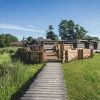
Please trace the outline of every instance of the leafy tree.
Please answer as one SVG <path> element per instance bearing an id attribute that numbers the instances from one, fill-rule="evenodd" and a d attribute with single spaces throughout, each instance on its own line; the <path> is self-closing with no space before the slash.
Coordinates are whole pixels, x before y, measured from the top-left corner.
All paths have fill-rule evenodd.
<path id="1" fill-rule="evenodd" d="M 54 29 L 52 25 L 49 25 L 49 30 L 53 30 Z"/>
<path id="2" fill-rule="evenodd" d="M 99 38 L 98 37 L 94 37 L 87 35 L 83 38 L 87 40 L 92 40 L 99 41 Z"/>
<path id="3" fill-rule="evenodd" d="M 76 25 L 75 29 L 77 37 L 77 39 L 84 39 L 85 36 L 87 32 L 84 28 L 78 25 Z"/>
<path id="4" fill-rule="evenodd" d="M 56 40 L 58 39 L 58 37 L 53 31 L 54 29 L 52 25 L 49 25 L 49 28 L 46 34 L 46 37 L 47 39 Z"/>
<path id="5" fill-rule="evenodd" d="M 68 20 L 62 20 L 59 26 L 59 35 L 61 38 L 62 39 L 69 39 L 67 40 L 72 39 L 76 36 L 75 35 L 74 29 L 75 25 L 74 22 L 72 20 L 66 21 Z"/>
<path id="6" fill-rule="evenodd" d="M 38 37 L 36 38 L 42 40 L 44 38 L 42 37 Z"/>
<path id="7" fill-rule="evenodd" d="M 60 24 L 59 25 L 59 35 L 61 38 L 62 39 L 72 40 L 79 39 L 83 39 L 83 38 L 87 32 L 84 28 L 76 24 L 71 20 L 67 21 L 69 20 L 62 20 Z"/>
<path id="8" fill-rule="evenodd" d="M 100 41 L 100 39 L 97 37 L 92 37 L 93 40 Z"/>
<path id="9" fill-rule="evenodd" d="M 38 44 L 38 41 L 35 39 L 33 39 L 33 42 L 32 40 L 31 45 L 34 44 Z"/>
<path id="10" fill-rule="evenodd" d="M 5 45 L 4 41 L 0 40 L 0 47 L 4 47 Z"/>
<path id="11" fill-rule="evenodd" d="M 18 41 L 17 37 L 14 36 L 10 34 L 1 34 L 0 37 L 0 47 L 9 46 L 11 42 L 14 42 Z"/>
<path id="12" fill-rule="evenodd" d="M 33 36 L 32 38 L 31 36 L 27 38 L 27 40 L 29 44 L 33 41 Z"/>

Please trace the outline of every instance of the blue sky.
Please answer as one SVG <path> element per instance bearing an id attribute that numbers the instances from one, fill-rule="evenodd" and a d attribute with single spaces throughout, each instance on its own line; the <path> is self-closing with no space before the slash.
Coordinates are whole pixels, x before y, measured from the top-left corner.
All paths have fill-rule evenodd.
<path id="1" fill-rule="evenodd" d="M 52 24 L 55 30 L 55 34 L 59 34 L 58 30 L 58 26 L 62 19 L 70 19 L 74 21 L 76 23 L 82 26 L 87 30 L 89 31 L 88 34 L 94 36 L 96 36 L 100 38 L 100 0 L 0 0 L 0 33 L 10 33 L 16 36 L 20 39 L 24 36 L 26 37 L 31 36 L 35 38 L 36 37 L 41 37 L 41 36 L 45 37 L 46 31 L 48 28 L 48 26 Z"/>

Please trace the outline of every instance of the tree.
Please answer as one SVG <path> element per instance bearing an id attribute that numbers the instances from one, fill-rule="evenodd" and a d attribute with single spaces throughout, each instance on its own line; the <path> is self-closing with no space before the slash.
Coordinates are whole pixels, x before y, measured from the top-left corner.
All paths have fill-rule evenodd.
<path id="1" fill-rule="evenodd" d="M 75 25 L 74 22 L 72 20 L 66 21 L 68 20 L 62 20 L 59 26 L 59 35 L 61 38 L 62 39 L 69 39 L 67 40 L 72 39 L 76 36 L 75 35 L 74 29 Z"/>
<path id="2" fill-rule="evenodd" d="M 9 46 L 11 42 L 17 42 L 18 41 L 17 37 L 14 36 L 10 34 L 1 34 L 0 37 L 0 47 Z"/>
<path id="3" fill-rule="evenodd" d="M 4 41 L 0 40 L 0 47 L 4 47 L 5 45 Z"/>
<path id="4" fill-rule="evenodd" d="M 33 36 L 32 38 L 31 36 L 27 38 L 27 40 L 29 44 L 33 41 Z"/>
<path id="5" fill-rule="evenodd" d="M 87 32 L 84 28 L 76 24 L 71 20 L 67 21 L 69 20 L 62 20 L 60 24 L 59 25 L 59 37 L 60 35 L 61 39 L 63 39 L 67 40 L 65 39 L 69 40 L 82 39 L 85 35 Z"/>
<path id="6" fill-rule="evenodd" d="M 94 37 L 87 35 L 83 38 L 87 40 L 92 40 L 99 41 L 99 38 L 98 37 Z"/>
<path id="7" fill-rule="evenodd" d="M 41 40 L 45 39 L 42 37 L 37 37 L 37 39 Z"/>
<path id="8" fill-rule="evenodd" d="M 58 39 L 58 37 L 53 31 L 54 29 L 52 25 L 49 25 L 49 28 L 46 34 L 46 37 L 47 39 L 56 40 Z"/>
<path id="9" fill-rule="evenodd" d="M 87 31 L 82 27 L 78 25 L 76 25 L 75 29 L 77 37 L 77 39 L 84 39 L 85 36 L 88 31 Z"/>

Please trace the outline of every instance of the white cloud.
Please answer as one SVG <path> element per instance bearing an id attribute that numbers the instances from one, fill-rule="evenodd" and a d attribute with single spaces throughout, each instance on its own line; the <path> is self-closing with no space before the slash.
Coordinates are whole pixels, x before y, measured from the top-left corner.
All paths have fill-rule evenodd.
<path id="1" fill-rule="evenodd" d="M 34 28 L 35 26 L 30 25 L 26 25 L 26 27 L 30 28 Z"/>
<path id="2" fill-rule="evenodd" d="M 44 33 L 45 31 L 46 30 L 41 30 L 31 29 L 27 27 L 23 27 L 15 25 L 10 24 L 6 24 L 2 23 L 4 24 L 1 23 L 0 25 L 0 29 L 4 29 L 17 30 L 25 31 L 36 32 Z M 28 26 L 29 26 L 29 25 L 28 24 Z M 31 25 L 30 24 L 30 26 L 31 26 Z"/>

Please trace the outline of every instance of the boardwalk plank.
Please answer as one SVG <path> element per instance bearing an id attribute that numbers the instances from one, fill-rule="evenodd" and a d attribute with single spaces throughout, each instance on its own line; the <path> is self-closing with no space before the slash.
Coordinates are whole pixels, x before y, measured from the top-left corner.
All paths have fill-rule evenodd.
<path id="1" fill-rule="evenodd" d="M 23 96 L 20 100 L 67 100 L 67 96 L 66 95 L 64 81 L 63 77 L 63 73 L 61 69 L 61 64 L 59 63 L 52 62 L 54 63 L 47 63 L 45 67 L 43 69 L 39 74 L 37 78 L 31 85 L 28 90 L 27 90 Z"/>

